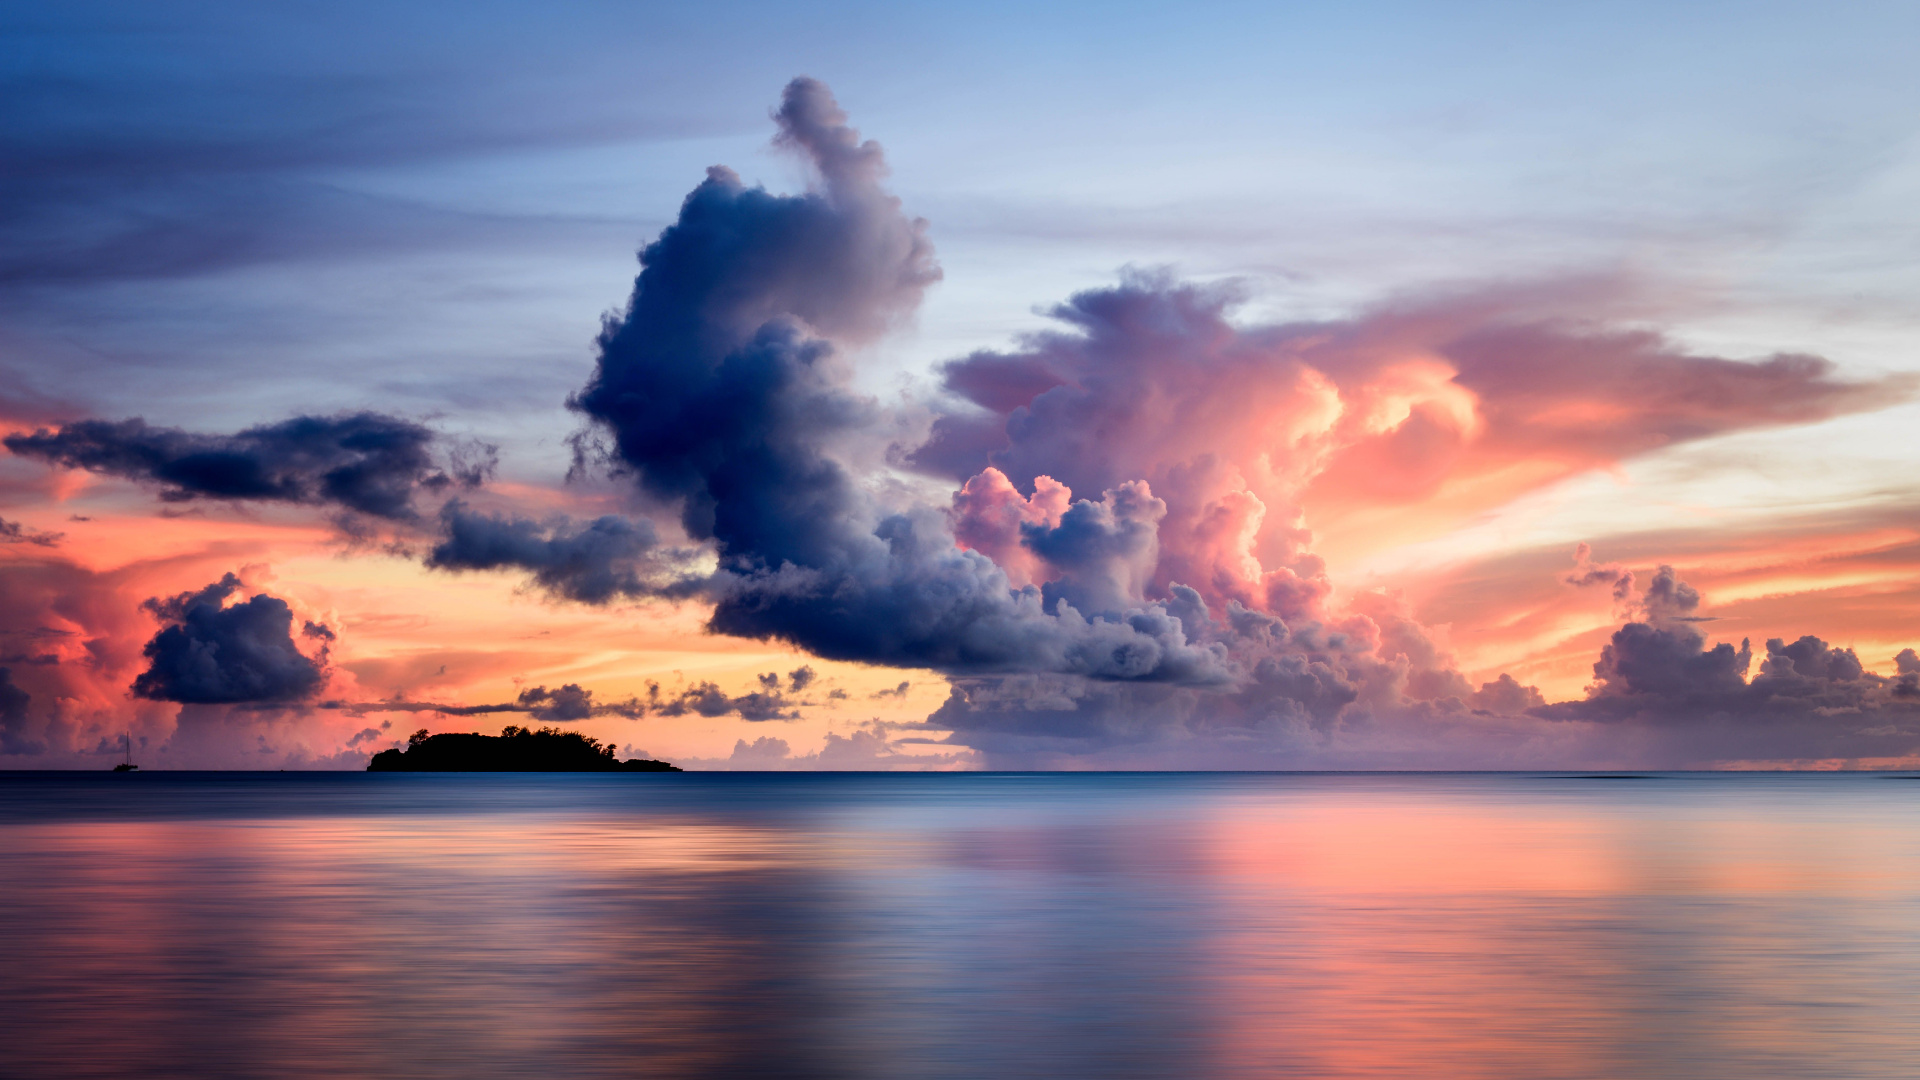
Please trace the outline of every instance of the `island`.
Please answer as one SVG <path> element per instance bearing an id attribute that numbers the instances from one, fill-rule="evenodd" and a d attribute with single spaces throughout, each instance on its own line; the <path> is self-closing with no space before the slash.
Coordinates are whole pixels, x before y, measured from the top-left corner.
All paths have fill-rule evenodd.
<path id="1" fill-rule="evenodd" d="M 641 759 L 617 760 L 614 747 L 578 733 L 549 727 L 536 729 L 508 725 L 499 736 L 461 733 L 428 734 L 424 728 L 410 736 L 406 750 L 388 749 L 373 756 L 367 771 L 584 771 L 681 772 L 678 768 L 664 761 Z"/>

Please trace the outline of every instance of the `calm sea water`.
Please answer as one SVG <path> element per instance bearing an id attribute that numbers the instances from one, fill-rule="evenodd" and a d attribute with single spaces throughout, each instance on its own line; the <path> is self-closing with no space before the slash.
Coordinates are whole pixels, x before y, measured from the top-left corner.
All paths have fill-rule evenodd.
<path id="1" fill-rule="evenodd" d="M 0 774 L 0 1077 L 919 1077 L 1872 1078 L 1920 1075 L 1920 780 L 1873 775 L 1664 775 L 1641 779 L 1495 775 L 812 775 Z"/>

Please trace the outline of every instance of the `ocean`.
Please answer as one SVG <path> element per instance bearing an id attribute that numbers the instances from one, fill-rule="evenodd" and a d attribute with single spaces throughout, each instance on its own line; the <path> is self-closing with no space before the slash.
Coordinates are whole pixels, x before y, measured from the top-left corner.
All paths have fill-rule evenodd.
<path id="1" fill-rule="evenodd" d="M 1920 1072 L 1920 783 L 1909 774 L 630 774 L 0 773 L 0 1077 L 366 1077 L 1251 1078 L 1255 1077 L 1908 1079 Z"/>

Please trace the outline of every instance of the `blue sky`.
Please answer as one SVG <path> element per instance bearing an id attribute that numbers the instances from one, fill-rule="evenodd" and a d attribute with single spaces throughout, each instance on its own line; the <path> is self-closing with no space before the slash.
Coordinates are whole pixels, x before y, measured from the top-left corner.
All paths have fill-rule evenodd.
<path id="1" fill-rule="evenodd" d="M 10 202 L 4 331 L 19 386 L 90 409 L 237 421 L 353 394 L 340 377 L 373 379 L 400 403 L 485 425 L 576 385 L 598 314 L 622 301 L 636 244 L 664 223 L 705 165 L 726 162 L 780 190 L 799 173 L 766 149 L 765 110 L 786 78 L 806 72 L 830 83 L 866 133 L 887 145 L 897 193 L 932 225 L 948 278 L 890 361 L 909 370 L 1040 324 L 1033 311 L 1135 263 L 1252 280 L 1256 310 L 1325 314 L 1407 290 L 1502 278 L 1602 275 L 1632 282 L 1624 307 L 1720 346 L 1817 349 L 1867 367 L 1903 364 L 1918 236 L 1901 214 L 1920 180 L 1914 138 L 1920 91 L 1906 48 L 1920 19 L 1909 5 L 1196 5 L 660 5 L 108 4 L 19 5 L 5 15 Z"/>

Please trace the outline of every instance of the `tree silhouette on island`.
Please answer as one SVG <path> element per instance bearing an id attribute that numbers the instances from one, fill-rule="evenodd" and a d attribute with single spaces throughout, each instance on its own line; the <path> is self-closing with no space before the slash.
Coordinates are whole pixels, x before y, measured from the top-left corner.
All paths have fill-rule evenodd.
<path id="1" fill-rule="evenodd" d="M 423 728 L 409 737 L 407 750 L 389 749 L 373 756 L 367 771 L 600 771 L 681 772 L 667 762 L 643 759 L 617 760 L 614 747 L 580 733 L 549 727 L 538 729 L 508 725 L 499 736 L 461 733 L 430 734 Z"/>

